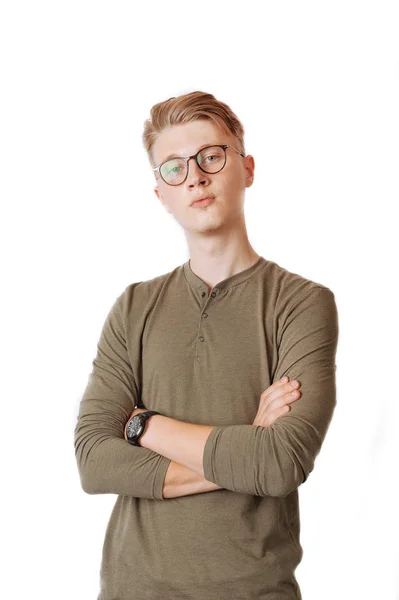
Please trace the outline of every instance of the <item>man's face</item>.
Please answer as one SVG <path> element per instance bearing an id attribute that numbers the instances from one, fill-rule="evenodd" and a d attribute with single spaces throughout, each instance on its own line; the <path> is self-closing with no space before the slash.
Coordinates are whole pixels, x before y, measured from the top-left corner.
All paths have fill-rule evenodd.
<path id="1" fill-rule="evenodd" d="M 171 186 L 164 182 L 158 173 L 155 173 L 157 184 L 154 191 L 166 210 L 171 213 L 187 233 L 210 233 L 233 226 L 244 219 L 245 188 L 252 186 L 254 173 L 254 158 L 249 155 L 244 158 L 229 147 L 226 151 L 226 164 L 222 170 L 214 174 L 209 174 L 202 171 L 194 159 L 188 162 L 188 176 L 184 182 L 176 186 Z M 153 155 L 156 167 L 165 161 L 169 155 L 184 157 L 190 156 L 206 145 L 230 144 L 238 150 L 236 138 L 227 135 L 210 121 L 201 120 L 165 129 L 158 137 L 153 147 Z M 209 195 L 215 196 L 215 201 L 208 206 L 192 206 L 193 200 Z"/>

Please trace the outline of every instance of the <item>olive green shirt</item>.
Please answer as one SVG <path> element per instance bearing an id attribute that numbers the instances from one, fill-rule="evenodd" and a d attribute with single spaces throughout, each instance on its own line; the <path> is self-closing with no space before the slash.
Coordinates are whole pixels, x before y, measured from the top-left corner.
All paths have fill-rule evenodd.
<path id="1" fill-rule="evenodd" d="M 208 287 L 191 269 L 190 260 L 164 275 L 128 285 L 115 301 L 103 325 L 92 370 L 81 402 L 73 439 L 82 489 L 89 494 L 117 494 L 106 531 L 99 574 L 100 590 L 98 600 L 259 600 L 301 600 L 301 592 L 294 572 L 302 557 L 297 488 L 307 480 L 326 434 L 336 403 L 335 361 L 338 337 L 338 317 L 334 294 L 328 287 L 300 276 L 261 256 L 254 265 L 217 283 L 208 295 Z M 136 404 L 184 422 L 214 426 L 205 444 L 203 459 L 204 476 L 224 489 L 172 498 L 162 498 L 163 482 L 171 460 L 147 448 L 131 446 L 124 438 L 124 427 Z M 285 375 L 300 381 L 301 398 L 290 404 L 291 410 L 268 427 L 251 425 L 257 413 L 262 392 Z"/>

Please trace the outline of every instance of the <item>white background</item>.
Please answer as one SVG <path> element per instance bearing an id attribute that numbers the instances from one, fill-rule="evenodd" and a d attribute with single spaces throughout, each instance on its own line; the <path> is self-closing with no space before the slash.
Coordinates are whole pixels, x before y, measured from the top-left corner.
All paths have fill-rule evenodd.
<path id="1" fill-rule="evenodd" d="M 337 357 L 337 408 L 315 468 L 300 493 L 302 561 L 295 572 L 305 600 L 398 599 L 398 442 L 398 274 L 397 215 L 399 179 L 399 3 L 380 1 L 225 2 L 19 2 L 15 0 L 0 4 L 0 167 L 2 274 L 2 483 L 1 538 L 3 550 L 1 596 L 10 600 L 28 597 L 55 600 L 96 600 L 98 590 L 102 544 L 115 495 L 88 495 L 81 489 L 72 439 L 79 405 L 91 369 L 102 324 L 111 305 L 128 284 L 168 272 L 189 259 L 183 230 L 155 197 L 153 178 L 141 140 L 144 122 L 154 103 L 194 90 L 208 91 L 231 106 L 244 125 L 246 150 L 255 160 L 255 183 L 246 192 L 246 216 L 249 239 L 258 254 L 333 289 L 339 313 L 340 336 Z"/>

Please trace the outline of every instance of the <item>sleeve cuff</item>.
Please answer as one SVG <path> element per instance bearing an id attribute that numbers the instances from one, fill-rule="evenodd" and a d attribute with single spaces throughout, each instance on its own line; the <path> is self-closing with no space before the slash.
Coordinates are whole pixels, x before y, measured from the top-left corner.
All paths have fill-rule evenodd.
<path id="1" fill-rule="evenodd" d="M 154 481 L 153 492 L 153 499 L 164 500 L 163 494 L 163 490 L 164 482 L 168 468 L 172 460 L 168 458 L 161 455 L 160 458 Z"/>
<path id="2" fill-rule="evenodd" d="M 211 431 L 207 439 L 204 447 L 203 460 L 203 464 L 204 478 L 209 481 L 219 485 L 219 484 L 215 479 L 214 469 L 215 459 L 215 453 L 218 440 L 224 427 L 222 426 L 215 426 Z"/>

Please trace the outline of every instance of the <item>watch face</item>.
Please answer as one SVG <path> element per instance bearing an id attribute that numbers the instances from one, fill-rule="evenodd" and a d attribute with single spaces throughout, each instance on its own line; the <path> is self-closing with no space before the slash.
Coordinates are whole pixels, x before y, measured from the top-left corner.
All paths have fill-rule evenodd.
<path id="1" fill-rule="evenodd" d="M 135 415 L 129 422 L 127 427 L 126 430 L 127 437 L 131 438 L 136 436 L 140 434 L 143 428 L 142 420 L 139 415 Z"/>

